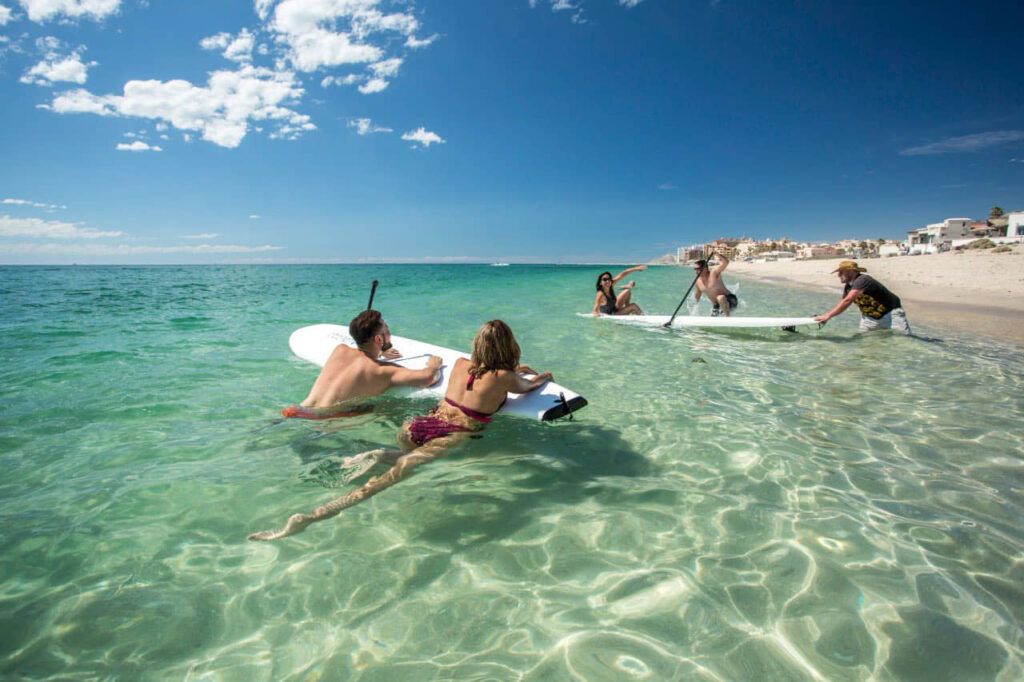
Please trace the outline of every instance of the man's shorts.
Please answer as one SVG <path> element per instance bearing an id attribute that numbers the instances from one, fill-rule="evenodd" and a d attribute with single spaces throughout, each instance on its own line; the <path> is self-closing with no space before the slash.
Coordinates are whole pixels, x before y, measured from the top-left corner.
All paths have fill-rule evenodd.
<path id="1" fill-rule="evenodd" d="M 862 315 L 859 330 L 860 332 L 864 332 L 882 329 L 893 329 L 907 334 L 911 334 L 911 330 L 904 311 L 902 308 L 897 308 L 888 312 L 880 318 L 876 319 Z"/>
<path id="2" fill-rule="evenodd" d="M 726 299 L 728 303 L 730 308 L 730 312 L 736 309 L 738 305 L 738 298 L 734 294 L 730 293 L 726 295 Z M 720 305 L 716 302 L 713 306 L 712 313 L 713 316 L 717 315 L 721 313 Z"/>

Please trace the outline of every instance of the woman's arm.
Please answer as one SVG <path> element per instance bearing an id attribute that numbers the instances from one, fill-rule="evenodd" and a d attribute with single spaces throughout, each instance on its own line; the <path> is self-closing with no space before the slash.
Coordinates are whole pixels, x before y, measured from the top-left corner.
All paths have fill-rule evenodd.
<path id="1" fill-rule="evenodd" d="M 507 381 L 505 388 L 507 392 L 519 394 L 527 393 L 536 389 L 553 379 L 551 372 L 541 372 L 528 379 L 519 375 L 515 372 L 508 372 L 506 376 Z"/>
<path id="2" fill-rule="evenodd" d="M 617 283 L 626 276 L 634 272 L 638 272 L 642 271 L 646 269 L 647 265 L 636 266 L 628 269 L 621 272 L 616 276 L 612 280 L 613 285 Z"/>
<path id="3" fill-rule="evenodd" d="M 598 315 L 599 313 L 600 303 L 601 299 L 604 294 L 600 291 L 598 291 L 595 297 L 595 300 L 592 312 L 593 315 Z"/>

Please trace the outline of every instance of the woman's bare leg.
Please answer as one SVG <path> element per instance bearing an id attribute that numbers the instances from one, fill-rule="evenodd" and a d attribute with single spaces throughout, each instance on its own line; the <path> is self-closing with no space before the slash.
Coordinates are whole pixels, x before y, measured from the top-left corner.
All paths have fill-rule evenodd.
<path id="1" fill-rule="evenodd" d="M 282 529 L 268 530 L 249 535 L 247 539 L 257 541 L 269 541 L 300 533 L 312 523 L 334 517 L 343 510 L 367 499 L 411 475 L 416 467 L 445 456 L 450 449 L 465 439 L 465 434 L 459 433 L 435 439 L 397 458 L 394 465 L 379 477 L 373 478 L 363 486 L 317 508 L 309 514 L 293 514 Z M 404 428 L 399 435 L 399 443 L 404 442 L 400 434 L 407 433 Z M 393 454 L 385 451 L 385 455 Z"/>
<path id="2" fill-rule="evenodd" d="M 618 315 L 643 314 L 640 308 L 637 304 L 631 302 L 631 289 L 626 289 L 617 296 L 616 303 L 616 309 L 615 314 Z"/>

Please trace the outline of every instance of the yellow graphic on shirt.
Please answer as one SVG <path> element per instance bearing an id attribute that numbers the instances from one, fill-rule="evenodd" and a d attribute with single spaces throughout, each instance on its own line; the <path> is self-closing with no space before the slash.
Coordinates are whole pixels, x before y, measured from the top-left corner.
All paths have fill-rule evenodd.
<path id="1" fill-rule="evenodd" d="M 854 299 L 854 302 L 858 307 L 863 315 L 875 319 L 879 319 L 889 312 L 887 308 L 881 303 L 872 297 L 866 294 L 861 294 Z"/>

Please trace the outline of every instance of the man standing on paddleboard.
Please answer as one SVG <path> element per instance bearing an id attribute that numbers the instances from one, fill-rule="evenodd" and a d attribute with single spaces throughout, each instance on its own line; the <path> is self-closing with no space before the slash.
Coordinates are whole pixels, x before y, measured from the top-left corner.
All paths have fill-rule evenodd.
<path id="1" fill-rule="evenodd" d="M 722 274 L 730 262 L 727 257 L 716 249 L 714 253 L 720 260 L 715 267 L 709 270 L 707 261 L 703 259 L 694 262 L 694 268 L 697 273 L 695 301 L 699 301 L 702 294 L 707 296 L 713 305 L 712 316 L 724 315 L 729 317 L 731 312 L 738 304 L 738 298 L 726 288 L 722 279 Z"/>
<path id="2" fill-rule="evenodd" d="M 861 312 L 860 332 L 893 328 L 910 335 L 911 330 L 901 303 L 900 299 L 875 279 L 865 274 L 866 270 L 853 261 L 841 261 L 837 269 L 833 271 L 844 285 L 843 297 L 837 305 L 827 313 L 815 316 L 817 322 L 824 323 L 843 312 L 852 304 L 856 304 Z"/>
<path id="3" fill-rule="evenodd" d="M 368 309 L 356 316 L 349 325 L 349 333 L 357 345 L 357 350 L 341 343 L 336 347 L 324 365 L 309 394 L 300 407 L 292 406 L 282 410 L 283 416 L 316 419 L 323 419 L 349 415 L 342 404 L 347 401 L 379 395 L 398 385 L 425 387 L 438 382 L 442 359 L 437 356 L 430 356 L 426 368 L 415 370 L 379 361 L 382 357 L 397 358 L 402 356 L 391 346 L 391 334 L 379 311 Z"/>

